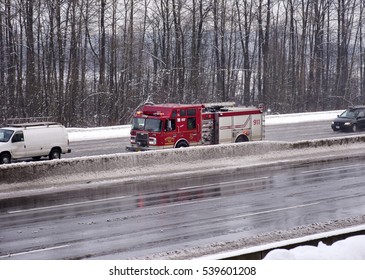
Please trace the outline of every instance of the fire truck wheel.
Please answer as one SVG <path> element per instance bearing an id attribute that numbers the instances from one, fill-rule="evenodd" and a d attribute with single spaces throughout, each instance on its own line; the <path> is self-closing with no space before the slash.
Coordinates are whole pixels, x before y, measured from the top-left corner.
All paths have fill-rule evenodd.
<path id="1" fill-rule="evenodd" d="M 249 141 L 247 137 L 248 136 L 241 135 L 238 137 L 237 138 L 235 142 L 237 143 L 244 142 L 248 142 Z"/>
<path id="2" fill-rule="evenodd" d="M 183 141 L 179 142 L 176 146 L 176 148 L 185 148 L 189 146 L 187 142 Z"/>

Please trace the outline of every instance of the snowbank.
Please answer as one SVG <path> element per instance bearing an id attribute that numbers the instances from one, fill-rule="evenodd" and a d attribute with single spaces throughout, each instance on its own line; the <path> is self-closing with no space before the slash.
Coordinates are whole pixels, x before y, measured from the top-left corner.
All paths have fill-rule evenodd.
<path id="1" fill-rule="evenodd" d="M 125 137 L 129 137 L 130 133 L 131 126 L 129 125 L 122 125 L 120 126 L 101 127 L 91 128 L 67 128 L 68 133 L 70 142 L 93 140 L 107 139 Z"/>
<path id="2" fill-rule="evenodd" d="M 268 125 L 289 124 L 290 123 L 308 122 L 321 121 L 330 121 L 336 118 L 337 115 L 341 114 L 344 110 L 338 110 L 334 111 L 313 112 L 305 113 L 288 114 L 278 115 L 269 115 L 265 117 L 265 124 Z"/>
<path id="3" fill-rule="evenodd" d="M 268 253 L 264 259 L 265 260 L 365 260 L 365 236 L 362 235 L 355 236 L 349 237 L 343 240 L 338 241 L 329 246 L 323 243 L 324 242 L 319 242 L 318 246 L 311 246 L 307 245 L 303 246 L 299 246 L 289 250 L 285 249 L 276 249 Z"/>
<path id="4" fill-rule="evenodd" d="M 229 251 L 230 245 L 225 246 L 226 250 L 218 253 L 200 256 L 198 259 L 208 260 L 221 259 L 230 259 L 237 256 L 251 256 L 255 259 L 274 260 L 306 260 L 325 259 L 330 260 L 361 259 L 365 259 L 365 235 L 363 235 L 365 229 L 364 216 L 358 216 L 340 220 L 334 220 L 323 223 L 316 223 L 302 226 L 283 231 L 277 231 L 271 232 L 236 241 L 235 246 L 242 248 Z M 332 243 L 332 245 L 326 245 L 322 240 L 328 243 Z M 301 245 L 294 248 L 291 247 L 300 244 Z M 317 246 L 307 244 L 319 244 Z M 291 249 L 281 249 L 283 248 L 293 248 Z M 256 243 L 263 245 L 254 245 Z"/>

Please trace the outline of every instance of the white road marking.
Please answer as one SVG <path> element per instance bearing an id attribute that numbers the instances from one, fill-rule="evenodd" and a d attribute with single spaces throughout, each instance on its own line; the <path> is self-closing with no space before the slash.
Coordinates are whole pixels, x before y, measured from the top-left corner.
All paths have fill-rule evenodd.
<path id="1" fill-rule="evenodd" d="M 354 165 L 349 165 L 336 167 L 328 168 L 319 169 L 307 171 L 303 171 L 300 173 L 304 174 L 321 173 L 321 172 L 337 170 L 339 169 L 342 170 L 347 168 L 360 167 L 364 166 L 365 164 L 358 164 Z"/>
<path id="2" fill-rule="evenodd" d="M 204 185 L 194 186 L 188 187 L 178 188 L 178 190 L 188 190 L 192 189 L 208 187 L 215 186 L 220 187 L 223 185 L 229 184 L 230 185 L 236 183 L 241 183 L 258 181 L 265 180 L 269 178 L 270 177 L 259 177 L 257 178 L 246 179 L 240 180 L 232 181 L 216 183 L 208 184 Z"/>
<path id="3" fill-rule="evenodd" d="M 288 207 L 281 208 L 270 210 L 263 211 L 259 212 L 257 212 L 246 214 L 235 216 L 232 218 L 239 218 L 252 216 L 264 214 L 277 212 L 287 210 L 301 208 L 309 206 L 317 205 L 321 203 L 319 202 L 314 202 L 316 203 L 312 203 L 299 205 Z"/>
<path id="4" fill-rule="evenodd" d="M 149 207 L 148 206 L 148 210 L 155 209 L 170 208 L 168 207 L 184 206 L 186 205 L 200 203 L 201 201 L 202 200 L 194 199 L 196 200 L 191 200 L 184 202 L 175 202 L 166 204 L 162 204 Z M 222 198 L 220 197 L 216 197 L 212 198 L 204 199 L 204 202 L 208 202 L 212 201 L 219 200 Z M 142 207 L 141 209 L 143 209 Z"/>
<path id="5" fill-rule="evenodd" d="M 73 203 L 56 205 L 44 207 L 33 208 L 20 210 L 9 211 L 6 213 L 11 214 L 13 214 L 27 212 L 43 210 L 55 209 L 60 208 L 67 206 L 75 206 L 88 204 L 92 204 L 96 202 L 101 202 L 115 200 L 128 197 L 130 196 L 118 196 L 120 197 L 116 197 L 101 199 L 89 201 L 77 202 Z"/>
<path id="6" fill-rule="evenodd" d="M 24 255 L 34 253 L 40 252 L 53 250 L 65 248 L 69 247 L 69 245 L 63 245 L 59 246 L 51 247 L 40 249 L 34 250 L 22 252 L 12 254 L 12 253 L 6 255 L 2 255 L 1 254 L 0 259 L 10 258 L 11 257 Z"/>

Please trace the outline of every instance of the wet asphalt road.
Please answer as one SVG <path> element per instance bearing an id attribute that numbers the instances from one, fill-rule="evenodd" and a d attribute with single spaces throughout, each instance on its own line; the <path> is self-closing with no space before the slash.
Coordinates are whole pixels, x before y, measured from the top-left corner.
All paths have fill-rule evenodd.
<path id="1" fill-rule="evenodd" d="M 228 177 L 218 174 L 214 177 L 185 180 L 149 182 L 127 186 L 128 191 L 117 196 L 111 194 L 100 197 L 94 197 L 94 201 L 71 202 L 67 203 L 55 200 L 47 204 L 12 207 L 0 211 L 0 259 L 112 259 L 143 258 L 148 255 L 169 251 L 182 250 L 198 246 L 206 246 L 215 242 L 225 242 L 277 230 L 287 230 L 298 226 L 362 215 L 365 211 L 365 193 L 363 189 L 365 161 L 358 160 L 340 161 L 325 164 L 305 165 L 282 169 L 264 169 Z"/>

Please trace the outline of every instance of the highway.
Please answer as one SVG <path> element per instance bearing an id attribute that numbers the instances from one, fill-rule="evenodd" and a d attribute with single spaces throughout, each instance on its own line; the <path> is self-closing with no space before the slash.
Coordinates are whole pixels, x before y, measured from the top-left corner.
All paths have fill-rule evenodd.
<path id="1" fill-rule="evenodd" d="M 338 132 L 333 132 L 328 121 L 319 121 L 317 122 L 306 122 L 290 124 L 276 125 L 270 125 L 265 127 L 265 140 L 274 141 L 287 141 L 291 142 L 303 140 L 310 140 L 328 138 L 350 136 L 355 135 L 354 133 Z M 113 138 L 115 139 L 99 140 L 94 140 L 79 142 L 71 142 L 72 153 L 63 155 L 64 158 L 70 158 L 84 156 L 88 156 L 108 154 L 122 153 L 126 152 L 126 147 L 129 143 L 129 138 Z M 359 132 L 356 134 L 365 134 L 365 131 Z"/>
<path id="2" fill-rule="evenodd" d="M 125 189 L 125 193 L 108 193 L 89 201 L 61 201 L 54 197 L 47 202 L 40 201 L 38 206 L 25 198 L 21 206 L 2 208 L 0 214 L 0 259 L 117 259 L 140 258 L 168 258 L 170 254 L 164 252 L 180 254 L 182 258 L 192 258 L 196 252 L 203 250 L 208 251 L 228 242 L 247 238 L 252 243 L 264 242 L 259 237 L 271 232 L 284 232 L 307 225 L 314 225 L 363 215 L 365 211 L 365 195 L 363 188 L 365 162 L 358 160 L 342 160 L 329 163 L 293 166 L 289 168 L 264 168 L 247 173 L 222 176 L 218 174 L 214 177 L 168 182 L 162 180 L 142 182 L 126 186 L 120 185 L 120 190 Z"/>
<path id="3" fill-rule="evenodd" d="M 365 163 L 362 158 L 356 158 L 322 163 L 284 167 L 280 168 L 276 166 L 260 168 L 254 171 L 205 177 L 168 180 L 163 180 L 164 173 L 154 181 L 141 181 L 137 183 L 105 182 L 93 189 L 80 190 L 77 196 L 68 193 L 49 195 L 42 197 L 24 197 L 20 203 L 1 205 L 0 210 L 0 259 L 117 259 L 140 258 L 192 258 L 205 253 L 216 253 L 218 249 L 233 243 L 237 245 L 250 246 L 270 242 L 272 232 L 277 239 L 277 232 L 286 234 L 283 238 L 289 238 L 293 230 L 335 221 L 339 222 L 363 215 L 365 206 L 365 199 L 363 189 Z M 327 122 L 306 123 L 266 126 L 265 139 L 275 141 L 295 141 L 356 135 L 352 133 L 333 132 Z M 108 154 L 124 152 L 129 138 L 117 138 L 115 139 L 75 142 L 71 143 L 72 153 L 64 157 L 73 157 Z M 95 189 L 102 189 L 105 185 L 114 186 L 106 191 L 93 193 Z"/>

